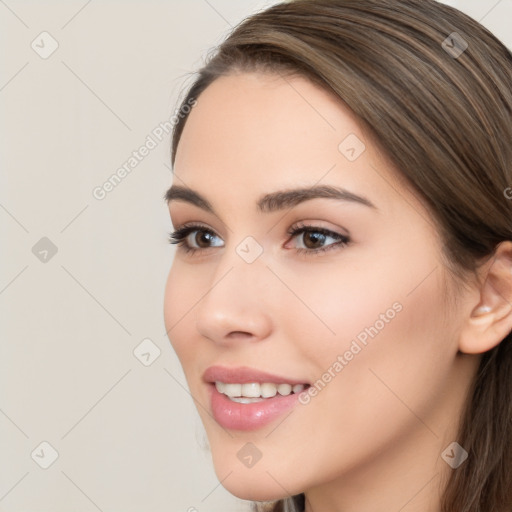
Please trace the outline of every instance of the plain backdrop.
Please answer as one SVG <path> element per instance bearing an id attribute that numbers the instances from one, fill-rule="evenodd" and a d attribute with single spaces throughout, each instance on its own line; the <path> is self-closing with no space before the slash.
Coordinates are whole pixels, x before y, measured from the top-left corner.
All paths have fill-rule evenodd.
<path id="1" fill-rule="evenodd" d="M 60 1 L 0 0 L 0 163 L 0 232 L 2 252 L 0 275 L 0 511 L 7 512 L 192 512 L 231 512 L 247 510 L 247 504 L 225 492 L 215 476 L 202 425 L 186 387 L 184 376 L 167 338 L 163 320 L 163 293 L 174 250 L 166 241 L 172 226 L 162 196 L 171 183 L 169 135 L 161 124 L 170 118 L 190 73 L 200 66 L 208 50 L 220 42 L 232 27 L 249 14 L 277 2 L 252 0 Z M 511 48 L 512 0 L 466 0 L 447 2 L 479 20 Z M 129 170 L 112 190 L 103 184 L 122 166 Z M 145 144 L 151 148 L 134 166 L 132 153 Z"/>

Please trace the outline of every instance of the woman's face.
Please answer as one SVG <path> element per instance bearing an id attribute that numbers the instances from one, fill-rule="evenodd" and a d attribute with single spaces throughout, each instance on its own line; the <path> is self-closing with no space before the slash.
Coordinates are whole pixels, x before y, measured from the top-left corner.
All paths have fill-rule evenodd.
<path id="1" fill-rule="evenodd" d="M 165 290 L 165 323 L 208 436 L 217 475 L 229 492 L 246 499 L 269 500 L 315 488 L 340 478 L 348 482 L 379 464 L 389 467 L 409 461 L 405 477 L 417 467 L 435 471 L 440 452 L 453 440 L 447 433 L 457 415 L 463 388 L 457 373 L 462 374 L 457 357 L 457 317 L 454 309 L 447 324 L 446 276 L 438 234 L 425 207 L 400 181 L 397 174 L 362 131 L 352 113 L 328 93 L 302 78 L 246 73 L 219 78 L 201 94 L 186 123 L 176 156 L 174 187 L 185 187 L 193 192 L 174 191 L 168 198 L 173 228 L 195 225 L 184 240 L 196 252 L 187 252 L 183 245 L 177 248 Z"/>

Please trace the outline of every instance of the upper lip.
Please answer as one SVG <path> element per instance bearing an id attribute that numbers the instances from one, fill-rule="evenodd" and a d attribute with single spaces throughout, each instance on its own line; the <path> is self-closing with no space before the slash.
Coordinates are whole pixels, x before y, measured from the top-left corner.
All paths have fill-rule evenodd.
<path id="1" fill-rule="evenodd" d="M 211 366 L 204 372 L 203 377 L 204 381 L 211 383 L 217 381 L 225 383 L 260 383 L 289 384 L 293 385 L 298 384 L 306 384 L 306 382 L 291 378 L 277 375 L 262 371 L 257 369 L 244 366 L 240 367 Z"/>

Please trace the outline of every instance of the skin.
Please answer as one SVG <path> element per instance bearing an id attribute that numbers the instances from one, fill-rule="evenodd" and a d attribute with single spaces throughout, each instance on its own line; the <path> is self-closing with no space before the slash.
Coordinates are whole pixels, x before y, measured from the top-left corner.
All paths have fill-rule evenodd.
<path id="1" fill-rule="evenodd" d="M 179 358 L 207 434 L 217 476 L 226 489 L 243 500 L 270 500 L 305 492 L 307 512 L 439 511 L 440 488 L 453 470 L 439 455 L 456 439 L 456 427 L 466 393 L 484 349 L 492 348 L 512 325 L 510 310 L 501 308 L 502 330 L 490 336 L 488 328 L 498 317 L 473 316 L 482 297 L 478 286 L 456 291 L 442 255 L 438 230 L 421 200 L 401 182 L 400 176 L 342 102 L 303 78 L 243 72 L 218 79 L 201 94 L 188 119 L 177 152 L 174 183 L 190 187 L 209 199 L 218 216 L 178 199 L 169 205 L 173 227 L 196 221 L 217 235 L 196 254 L 177 248 L 167 282 L 164 307 L 165 322 L 171 342 Z M 214 421 L 202 374 L 210 365 L 247 366 L 310 383 L 317 381 L 350 346 L 353 339 L 397 302 L 403 309 L 306 405 L 297 405 L 290 414 L 257 431 L 226 431 Z M 377 208 L 320 197 L 279 212 L 257 212 L 256 203 L 262 195 L 279 190 L 323 184 L 336 185 L 368 198 Z M 316 255 L 310 249 L 335 244 L 339 240 L 328 237 L 313 246 L 303 233 L 292 238 L 286 231 L 299 222 L 350 236 L 350 243 Z M 262 255 L 249 265 L 236 253 L 236 246 L 249 235 L 264 249 Z M 354 161 L 349 161 L 337 147 L 351 133 L 365 143 L 367 149 Z M 248 441 L 257 446 L 263 456 L 251 469 L 242 464 L 236 454 Z M 191 235 L 187 238 L 196 248 L 203 238 Z M 310 255 L 299 254 L 296 249 L 309 247 Z M 447 299 L 457 292 L 456 303 Z"/>

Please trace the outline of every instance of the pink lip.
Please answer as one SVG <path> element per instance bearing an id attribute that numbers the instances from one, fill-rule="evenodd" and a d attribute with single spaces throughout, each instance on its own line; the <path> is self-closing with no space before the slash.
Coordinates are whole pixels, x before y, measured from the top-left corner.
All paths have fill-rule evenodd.
<path id="1" fill-rule="evenodd" d="M 281 384 L 286 383 L 293 385 L 307 383 L 271 374 L 247 367 L 230 368 L 214 366 L 207 369 L 202 378 L 208 383 L 208 389 L 212 413 L 214 418 L 223 428 L 244 431 L 253 430 L 263 427 L 279 417 L 296 405 L 300 394 L 293 393 L 287 396 L 283 396 L 278 394 L 274 397 L 265 399 L 260 402 L 245 404 L 232 401 L 225 395 L 217 391 L 214 382 L 219 381 L 225 383 L 248 383 L 252 382 Z"/>
<path id="2" fill-rule="evenodd" d="M 203 380 L 209 383 L 213 383 L 217 381 L 225 383 L 249 383 L 253 382 L 262 383 L 269 383 L 280 384 L 287 383 L 292 385 L 299 384 L 306 384 L 306 382 L 286 377 L 275 375 L 248 367 L 235 367 L 211 366 L 203 373 Z"/>

